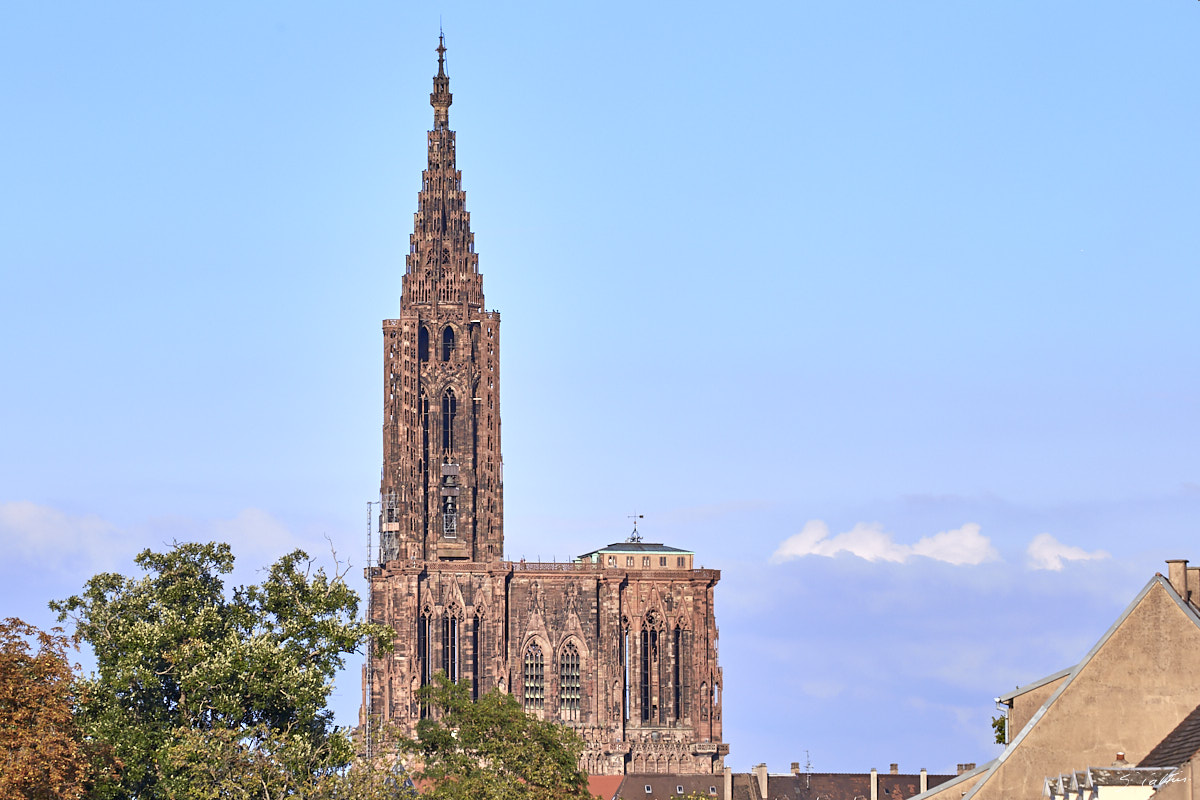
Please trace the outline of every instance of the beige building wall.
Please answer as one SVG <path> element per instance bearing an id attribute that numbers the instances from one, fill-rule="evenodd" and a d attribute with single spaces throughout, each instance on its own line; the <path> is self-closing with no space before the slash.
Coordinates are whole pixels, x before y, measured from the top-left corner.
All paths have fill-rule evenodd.
<path id="1" fill-rule="evenodd" d="M 1025 727 L 1033 716 L 1063 683 L 1068 676 L 1064 675 L 1058 678 L 1018 695 L 1012 697 L 1012 704 L 1008 714 L 1008 730 L 1010 741 Z"/>
<path id="2" fill-rule="evenodd" d="M 1040 799 L 1045 777 L 1068 770 L 1109 763 L 1118 751 L 1125 751 L 1130 762 L 1137 763 L 1200 702 L 1200 685 L 1195 668 L 1200 662 L 1200 620 L 1192 609 L 1186 611 L 1178 596 L 1160 575 L 1151 581 L 1119 621 L 1084 660 L 1073 675 L 1062 682 L 1044 710 L 1025 726 L 968 797 L 974 800 Z"/>

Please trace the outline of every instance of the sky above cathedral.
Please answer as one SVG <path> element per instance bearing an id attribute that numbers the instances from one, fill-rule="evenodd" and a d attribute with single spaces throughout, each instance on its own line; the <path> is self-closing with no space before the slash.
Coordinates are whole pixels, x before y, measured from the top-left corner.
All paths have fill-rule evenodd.
<path id="1" fill-rule="evenodd" d="M 501 358 L 507 556 L 560 561 L 627 537 L 633 513 L 646 539 L 696 551 L 698 564 L 723 570 L 717 594 L 728 763 L 740 771 L 765 760 L 773 772 L 809 759 L 815 771 L 915 770 L 992 759 L 992 697 L 1077 662 L 1167 558 L 1200 558 L 1200 371 L 1197 366 L 1200 230 L 1197 2 L 937 2 L 493 4 L 87 3 L 9 5 L 0 32 L 0 265 L 0 351 L 5 390 L 0 395 L 0 613 L 50 625 L 46 602 L 72 594 L 96 571 L 132 572 L 135 552 L 177 540 L 217 538 L 235 544 L 240 580 L 296 545 L 328 560 L 331 547 L 361 575 L 381 459 L 381 319 L 395 317 L 425 148 L 439 21 L 445 30 L 458 153 L 488 304 L 504 316 Z M 356 722 L 360 665 L 349 664 L 333 700 L 341 723 Z"/>

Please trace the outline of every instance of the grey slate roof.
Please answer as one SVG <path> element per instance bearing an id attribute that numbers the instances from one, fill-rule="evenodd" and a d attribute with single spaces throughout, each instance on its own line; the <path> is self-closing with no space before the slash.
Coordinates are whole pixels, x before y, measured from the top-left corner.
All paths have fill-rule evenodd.
<path id="1" fill-rule="evenodd" d="M 1138 767 L 1176 767 L 1182 765 L 1200 750 L 1200 705 L 1190 713 L 1139 762 Z"/>
<path id="2" fill-rule="evenodd" d="M 659 543 L 637 542 L 622 542 L 611 544 L 606 547 L 580 555 L 578 559 L 585 559 L 597 554 L 620 553 L 669 553 L 685 555 L 694 555 L 693 551 L 672 547 Z"/>

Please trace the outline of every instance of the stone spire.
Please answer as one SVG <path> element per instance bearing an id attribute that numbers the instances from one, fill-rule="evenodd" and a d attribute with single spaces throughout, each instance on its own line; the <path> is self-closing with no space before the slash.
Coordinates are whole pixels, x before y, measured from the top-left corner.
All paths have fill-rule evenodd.
<path id="1" fill-rule="evenodd" d="M 461 172 L 456 169 L 454 132 L 448 128 L 448 109 L 452 101 L 445 65 L 444 37 L 439 36 L 437 75 L 433 78 L 434 90 L 429 97 L 434 110 L 434 127 L 428 134 L 428 164 L 422 175 L 422 184 L 407 263 L 402 302 L 404 306 L 456 304 L 465 309 L 480 309 L 485 304 L 470 225 L 470 216 L 465 207 L 465 193 L 461 187 Z"/>
<path id="2" fill-rule="evenodd" d="M 438 74 L 433 78 L 434 90 L 430 96 L 430 102 L 435 110 L 434 121 L 434 130 L 438 131 L 448 129 L 448 109 L 452 102 L 452 95 L 449 90 L 449 77 L 445 74 L 444 57 L 446 50 L 444 43 L 444 36 L 439 33 L 439 45 L 436 49 L 438 56 Z"/>

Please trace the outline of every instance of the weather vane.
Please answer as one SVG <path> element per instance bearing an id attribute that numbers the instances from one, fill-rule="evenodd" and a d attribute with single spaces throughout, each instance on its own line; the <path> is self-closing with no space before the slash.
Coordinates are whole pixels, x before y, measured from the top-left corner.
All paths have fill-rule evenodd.
<path id="1" fill-rule="evenodd" d="M 632 532 L 626 542 L 642 542 L 642 537 L 637 529 L 637 521 L 644 518 L 644 515 L 640 514 L 633 514 L 628 517 L 634 520 Z"/>

